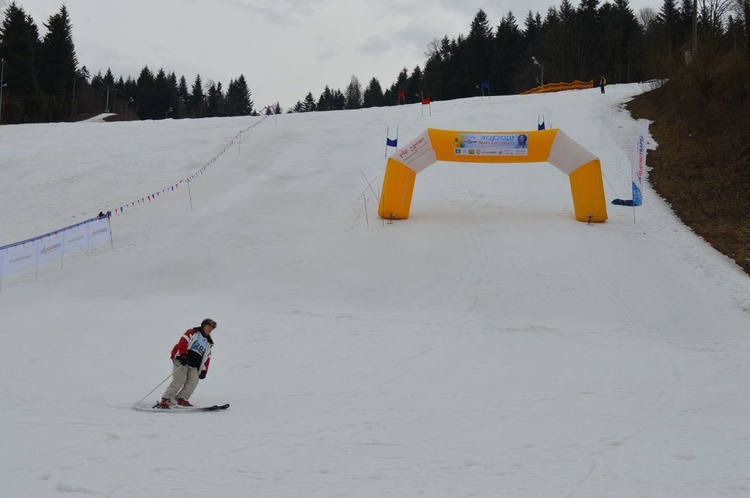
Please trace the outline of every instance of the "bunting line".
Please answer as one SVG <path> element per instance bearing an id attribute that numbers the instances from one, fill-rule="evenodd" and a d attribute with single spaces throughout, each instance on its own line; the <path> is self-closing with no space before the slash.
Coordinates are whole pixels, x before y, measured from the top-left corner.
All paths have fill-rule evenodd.
<path id="1" fill-rule="evenodd" d="M 242 134 L 256 127 L 262 123 L 268 118 L 269 114 L 265 112 L 260 119 L 237 133 L 229 143 L 228 143 L 212 158 L 194 173 L 188 177 L 177 182 L 167 187 L 130 202 L 122 204 L 118 207 L 112 210 L 108 210 L 104 212 L 112 213 L 117 216 L 122 215 L 131 209 L 154 201 L 168 193 L 177 191 L 182 183 L 192 182 L 207 172 L 209 168 L 215 164 L 223 155 L 241 139 Z"/>
<path id="2" fill-rule="evenodd" d="M 37 267 L 42 263 L 58 257 L 62 260 L 63 255 L 67 252 L 87 249 L 108 241 L 112 244 L 112 235 L 110 219 L 113 215 L 121 215 L 131 208 L 155 201 L 169 193 L 178 190 L 181 184 L 194 181 L 198 177 L 204 174 L 241 138 L 242 134 L 263 123 L 271 114 L 266 112 L 255 122 L 238 132 L 224 148 L 192 175 L 165 188 L 158 190 L 111 210 L 100 211 L 98 216 L 39 236 L 0 246 L 0 283 L 3 276 L 30 268 Z"/>

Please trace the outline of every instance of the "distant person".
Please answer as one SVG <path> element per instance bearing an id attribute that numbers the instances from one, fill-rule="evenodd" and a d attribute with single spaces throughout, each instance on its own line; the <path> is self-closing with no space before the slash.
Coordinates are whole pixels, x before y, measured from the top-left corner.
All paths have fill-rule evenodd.
<path id="1" fill-rule="evenodd" d="M 638 83 L 642 83 L 643 79 L 643 70 L 641 66 L 638 66 L 637 68 L 636 75 L 637 81 Z"/>
<path id="2" fill-rule="evenodd" d="M 170 409 L 175 402 L 180 406 L 191 407 L 189 400 L 200 380 L 206 378 L 211 356 L 211 350 L 214 343 L 210 335 L 217 326 L 216 321 L 207 318 L 203 320 L 200 326 L 189 329 L 183 334 L 176 345 L 172 349 L 170 358 L 173 364 L 173 370 L 172 381 L 166 390 L 156 408 Z"/>
<path id="3" fill-rule="evenodd" d="M 528 145 L 527 142 L 528 138 L 526 134 L 520 134 L 519 136 L 518 134 L 516 148 L 525 149 L 529 146 Z"/>
<path id="4" fill-rule="evenodd" d="M 600 88 L 602 94 L 605 94 L 605 88 L 607 81 L 605 77 L 606 76 L 601 75 L 599 84 Z"/>

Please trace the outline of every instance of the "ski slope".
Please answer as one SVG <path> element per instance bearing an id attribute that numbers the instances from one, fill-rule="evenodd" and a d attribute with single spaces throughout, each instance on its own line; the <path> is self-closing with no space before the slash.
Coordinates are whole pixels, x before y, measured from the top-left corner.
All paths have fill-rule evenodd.
<path id="1" fill-rule="evenodd" d="M 0 126 L 0 246 L 32 237 L 129 205 L 112 219 L 113 244 L 1 279 L 0 306 L 5 342 L 0 380 L 0 478 L 3 496 L 194 497 L 623 497 L 749 497 L 750 278 L 683 225 L 647 185 L 639 209 L 608 205 L 609 221 L 592 225 L 575 221 L 567 176 L 548 164 L 497 165 L 438 163 L 418 175 L 410 218 L 390 224 L 376 217 L 377 199 L 383 176 L 386 128 L 397 129 L 402 144 L 429 128 L 485 131 L 533 130 L 539 114 L 601 159 L 607 199 L 630 196 L 630 155 L 638 125 L 622 106 L 646 86 L 612 84 L 602 96 L 597 89 L 542 95 L 478 98 L 432 103 L 432 116 L 421 116 L 420 104 L 364 110 L 257 117 L 134 122 Z M 208 317 L 218 321 L 211 370 L 190 401 L 200 405 L 232 403 L 225 413 L 142 413 L 131 407 L 170 373 L 169 351 L 183 331 Z M 162 384 L 144 403 L 156 401 L 166 386 Z M 152 201 L 135 202 L 178 184 Z"/>

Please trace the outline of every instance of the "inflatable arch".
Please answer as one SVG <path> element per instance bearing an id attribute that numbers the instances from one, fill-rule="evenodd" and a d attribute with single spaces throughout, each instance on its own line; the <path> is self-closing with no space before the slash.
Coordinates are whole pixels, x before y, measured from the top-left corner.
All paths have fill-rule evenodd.
<path id="1" fill-rule="evenodd" d="M 604 222 L 607 218 L 600 160 L 561 131 L 556 129 L 522 132 L 487 132 L 428 129 L 407 145 L 400 148 L 388 159 L 378 211 L 380 217 L 386 219 L 407 219 L 409 215 L 416 174 L 437 161 L 476 163 L 519 163 L 548 162 L 569 176 L 576 220 L 590 222 Z"/>

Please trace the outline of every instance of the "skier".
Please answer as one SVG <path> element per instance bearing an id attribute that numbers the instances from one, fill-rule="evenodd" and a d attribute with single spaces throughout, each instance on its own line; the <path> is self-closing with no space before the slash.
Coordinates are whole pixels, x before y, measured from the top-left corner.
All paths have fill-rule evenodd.
<path id="1" fill-rule="evenodd" d="M 605 92 L 605 88 L 607 81 L 604 75 L 601 75 L 599 84 L 601 92 L 603 95 Z"/>
<path id="2" fill-rule="evenodd" d="M 164 409 L 170 409 L 175 399 L 178 405 L 189 407 L 193 406 L 188 400 L 197 386 L 198 382 L 206 377 L 210 361 L 212 347 L 214 343 L 211 337 L 211 333 L 217 326 L 216 321 L 208 318 L 203 320 L 200 327 L 195 327 L 187 330 L 172 349 L 170 358 L 173 364 L 173 379 L 156 407 Z"/>

